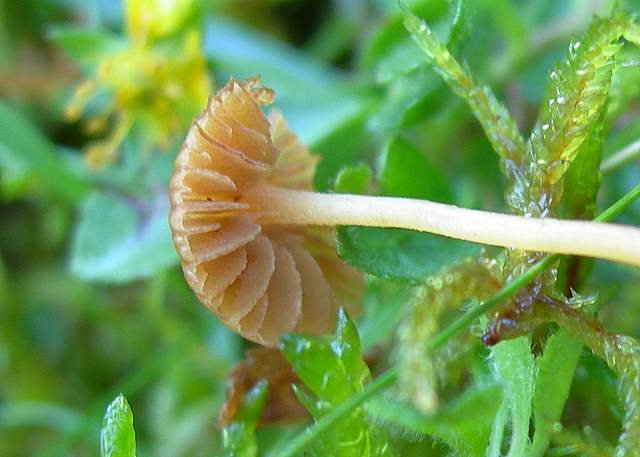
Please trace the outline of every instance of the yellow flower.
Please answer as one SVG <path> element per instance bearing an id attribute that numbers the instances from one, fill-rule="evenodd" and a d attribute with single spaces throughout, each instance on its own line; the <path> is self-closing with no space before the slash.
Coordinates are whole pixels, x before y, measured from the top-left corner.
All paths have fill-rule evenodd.
<path id="1" fill-rule="evenodd" d="M 89 167 L 99 167 L 113 160 L 121 143 L 134 123 L 140 127 L 146 136 L 146 144 L 161 150 L 166 149 L 174 138 L 181 136 L 210 93 L 211 85 L 207 72 L 206 63 L 200 49 L 200 33 L 194 28 L 176 34 L 193 9 L 194 0 L 147 1 L 129 0 L 127 4 L 127 29 L 129 37 L 128 45 L 101 58 L 92 77 L 78 87 L 65 113 L 68 120 L 77 120 L 89 101 L 100 93 L 108 93 L 110 98 L 99 113 L 89 118 L 86 124 L 90 133 L 96 133 L 104 129 L 109 119 L 113 119 L 113 126 L 106 138 L 89 146 L 86 156 Z M 155 40 L 168 35 L 172 37 L 159 41 Z"/>

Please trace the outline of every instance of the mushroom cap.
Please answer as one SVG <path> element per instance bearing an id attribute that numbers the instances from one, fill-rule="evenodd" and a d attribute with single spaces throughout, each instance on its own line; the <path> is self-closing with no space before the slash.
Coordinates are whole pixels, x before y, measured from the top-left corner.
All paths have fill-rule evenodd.
<path id="1" fill-rule="evenodd" d="M 208 103 L 202 114 L 193 123 L 177 157 L 170 185 L 170 224 L 174 244 L 180 257 L 185 279 L 201 302 L 230 328 L 245 338 L 267 346 L 277 346 L 282 333 L 292 331 L 317 335 L 327 333 L 333 328 L 338 302 L 354 312 L 360 301 L 364 283 L 362 274 L 341 261 L 335 253 L 333 228 L 262 224 L 258 218 L 269 210 L 243 198 L 250 191 L 265 185 L 311 191 L 311 182 L 317 161 L 289 130 L 281 114 L 273 109 L 269 121 L 260 108 L 274 99 L 274 92 L 262 86 L 258 77 L 241 82 L 231 79 Z"/>

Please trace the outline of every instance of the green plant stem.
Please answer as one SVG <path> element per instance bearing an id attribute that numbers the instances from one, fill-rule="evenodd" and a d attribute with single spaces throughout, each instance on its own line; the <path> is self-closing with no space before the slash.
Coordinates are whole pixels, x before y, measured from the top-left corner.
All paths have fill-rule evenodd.
<path id="1" fill-rule="evenodd" d="M 324 416 L 312 426 L 308 427 L 290 441 L 285 448 L 276 450 L 270 453 L 267 457 L 292 457 L 303 451 L 308 445 L 322 433 L 346 417 L 354 410 L 370 398 L 393 384 L 398 376 L 399 368 L 397 365 L 390 368 L 365 387 L 363 391 L 351 397 Z M 432 351 L 441 347 L 451 339 L 470 326 L 477 318 L 495 308 L 499 303 L 513 295 L 522 287 L 528 284 L 539 274 L 559 259 L 560 255 L 555 254 L 545 257 L 536 263 L 520 276 L 500 289 L 492 298 L 473 308 L 445 328 L 427 343 L 428 350 Z M 623 211 L 640 196 L 640 186 L 639 184 L 595 218 L 593 222 L 603 222 L 610 221 Z"/>
<path id="2" fill-rule="evenodd" d="M 636 158 L 640 157 L 640 138 L 615 153 L 602 162 L 601 169 L 601 173 L 608 173 L 616 170 L 622 166 Z"/>
<path id="3" fill-rule="evenodd" d="M 625 210 L 629 206 L 637 199 L 640 198 L 640 184 L 639 184 L 626 194 L 606 209 L 596 217 L 594 218 L 593 222 L 606 222 L 610 221 Z"/>

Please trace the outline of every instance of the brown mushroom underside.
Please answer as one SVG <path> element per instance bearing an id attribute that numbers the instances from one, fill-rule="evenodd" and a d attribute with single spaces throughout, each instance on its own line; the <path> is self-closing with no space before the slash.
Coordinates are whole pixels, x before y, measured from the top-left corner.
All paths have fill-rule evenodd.
<path id="1" fill-rule="evenodd" d="M 326 334 L 333 328 L 338 302 L 353 310 L 359 302 L 363 288 L 363 276 L 337 258 L 333 244 L 333 229 L 324 227 L 261 225 L 258 219 L 270 209 L 251 202 L 246 195 L 263 184 L 310 191 L 316 160 L 288 129 L 280 113 L 274 110 L 268 120 L 259 105 L 270 103 L 274 96 L 272 91 L 261 86 L 259 79 L 251 78 L 241 83 L 232 79 L 211 99 L 201 116 L 195 120 L 177 157 L 170 187 L 170 223 L 174 243 L 181 260 L 185 278 L 201 302 L 235 332 L 248 339 L 267 346 L 277 346 L 281 333 L 293 331 L 311 334 Z"/>

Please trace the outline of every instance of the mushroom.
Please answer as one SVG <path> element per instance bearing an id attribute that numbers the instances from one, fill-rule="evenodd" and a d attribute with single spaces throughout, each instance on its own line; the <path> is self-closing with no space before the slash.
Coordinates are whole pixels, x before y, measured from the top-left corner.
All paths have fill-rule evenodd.
<path id="1" fill-rule="evenodd" d="M 315 193 L 310 190 L 316 160 L 288 129 L 281 114 L 274 109 L 268 119 L 260 108 L 274 100 L 274 92 L 262 86 L 258 77 L 241 82 L 231 79 L 209 102 L 201 116 L 195 120 L 177 157 L 170 187 L 170 227 L 186 280 L 201 302 L 232 329 L 244 337 L 267 346 L 277 346 L 281 333 L 293 331 L 320 335 L 331 330 L 339 302 L 354 312 L 363 290 L 362 275 L 338 259 L 333 246 L 333 228 L 337 225 L 351 225 L 406 228 L 485 244 L 529 250 L 603 258 L 640 266 L 640 229 L 592 222 L 529 218 L 468 209 L 422 200 L 387 197 Z"/>

